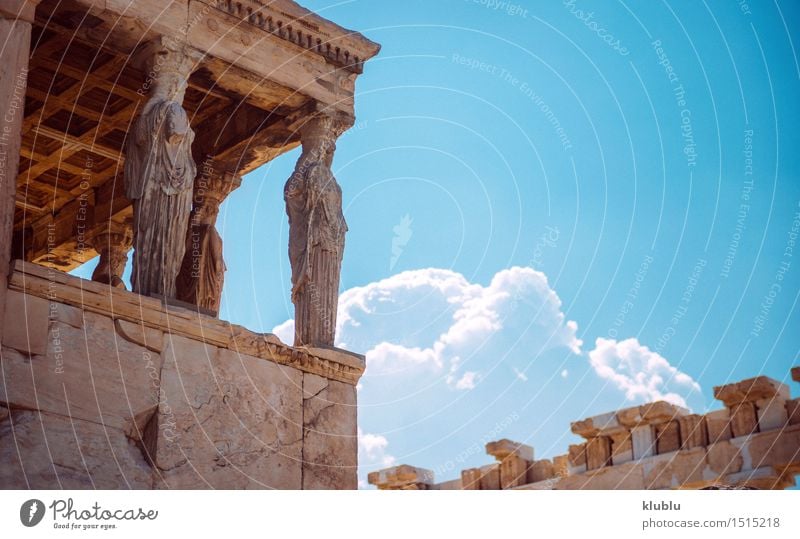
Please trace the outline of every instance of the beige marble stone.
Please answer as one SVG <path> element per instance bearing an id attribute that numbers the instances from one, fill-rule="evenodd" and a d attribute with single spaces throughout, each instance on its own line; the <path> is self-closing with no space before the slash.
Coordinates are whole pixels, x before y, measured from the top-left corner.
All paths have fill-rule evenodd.
<path id="1" fill-rule="evenodd" d="M 779 397 L 785 399 L 789 398 L 789 389 L 787 385 L 766 376 L 760 376 L 734 383 L 714 387 L 714 397 L 722 402 L 729 408 L 733 407 L 743 402 L 749 402 L 766 398 Z"/>
<path id="2" fill-rule="evenodd" d="M 755 402 L 758 426 L 758 430 L 763 432 L 771 429 L 780 428 L 787 424 L 788 418 L 786 403 L 785 399 L 778 397 L 760 399 Z"/>
<path id="3" fill-rule="evenodd" d="M 534 450 L 532 446 L 516 442 L 506 439 L 502 439 L 497 441 L 488 442 L 485 447 L 487 454 L 495 457 L 498 461 L 504 459 L 509 456 L 514 455 L 526 460 L 532 461 L 534 458 Z"/>
<path id="4" fill-rule="evenodd" d="M 370 473 L 368 475 L 368 483 L 374 485 L 381 490 L 427 490 L 434 484 L 434 473 L 430 470 L 425 469 L 403 464 Z"/>
<path id="5" fill-rule="evenodd" d="M 150 489 L 153 483 L 153 472 L 135 443 L 120 430 L 88 421 L 42 412 L 17 410 L 12 412 L 11 421 L 0 422 L 0 479 L 3 488 L 31 489 Z"/>
<path id="6" fill-rule="evenodd" d="M 643 468 L 633 463 L 627 463 L 619 466 L 609 466 L 593 471 L 582 474 L 566 476 L 552 486 L 556 490 L 623 490 L 644 489 Z"/>
<path id="7" fill-rule="evenodd" d="M 657 455 L 641 463 L 646 489 L 667 489 L 696 484 L 701 484 L 704 480 L 704 471 L 706 467 L 706 453 L 703 447 L 693 449 Z"/>
<path id="8" fill-rule="evenodd" d="M 51 319 L 71 326 L 79 329 L 83 327 L 83 311 L 73 306 L 61 303 L 51 303 L 50 310 Z"/>
<path id="9" fill-rule="evenodd" d="M 581 444 L 574 444 L 569 446 L 568 451 L 568 458 L 570 474 L 581 473 L 586 471 L 586 443 Z"/>
<path id="10" fill-rule="evenodd" d="M 756 412 L 755 403 L 751 401 L 744 401 L 735 406 L 730 408 L 731 418 L 730 422 L 732 435 L 734 438 L 748 435 L 758 430 L 758 421 Z"/>
<path id="11" fill-rule="evenodd" d="M 497 463 L 485 466 L 480 469 L 482 473 L 480 483 L 480 490 L 500 490 L 501 486 L 500 473 L 500 467 Z"/>
<path id="12" fill-rule="evenodd" d="M 3 345 L 29 355 L 44 355 L 47 351 L 50 304 L 46 299 L 23 294 L 17 291 L 8 291 L 6 297 L 3 338 Z"/>
<path id="13" fill-rule="evenodd" d="M 723 441 L 709 445 L 706 458 L 711 471 L 717 474 L 726 474 L 738 472 L 742 470 L 743 460 L 740 448 L 728 441 Z"/>
<path id="14" fill-rule="evenodd" d="M 269 361 L 220 349 L 181 337 L 166 335 L 163 354 L 162 387 L 157 418 L 148 428 L 146 439 L 148 452 L 159 470 L 156 488 L 266 488 L 299 489 L 301 485 L 302 416 L 301 373 L 293 369 L 277 365 Z"/>
<path id="15" fill-rule="evenodd" d="M 700 415 L 694 414 L 679 418 L 679 422 L 681 439 L 681 449 L 690 449 L 698 447 L 705 447 L 708 443 L 708 436 L 705 417 Z"/>
<path id="16" fill-rule="evenodd" d="M 786 402 L 787 418 L 787 423 L 790 425 L 795 425 L 800 424 L 800 398 L 796 398 L 798 399 L 793 399 Z"/>
<path id="17" fill-rule="evenodd" d="M 357 489 L 357 456 L 358 448 L 356 415 L 356 391 L 354 386 L 333 380 L 327 380 L 314 374 L 303 373 L 303 489 Z"/>
<path id="18" fill-rule="evenodd" d="M 114 339 L 114 326 L 109 318 L 92 313 L 85 313 L 85 328 L 79 329 L 57 321 L 51 324 L 46 355 L 25 356 L 10 349 L 4 349 L 0 368 L 8 383 L 0 386 L 0 402 L 10 403 L 14 407 L 37 409 L 56 414 L 94 422 L 125 431 L 135 439 L 141 438 L 141 430 L 157 406 L 161 360 L 160 355 L 122 339 Z"/>
<path id="19" fill-rule="evenodd" d="M 528 470 L 527 483 L 534 483 L 553 478 L 555 475 L 553 464 L 549 459 L 542 459 L 534 462 Z"/>
<path id="20" fill-rule="evenodd" d="M 155 352 L 160 353 L 163 348 L 163 344 L 164 332 L 144 325 L 140 323 L 134 323 L 120 318 L 115 321 L 115 327 L 118 334 L 123 338 L 130 342 L 137 344 Z"/>
<path id="21" fill-rule="evenodd" d="M 705 416 L 705 421 L 707 426 L 708 442 L 711 443 L 728 440 L 732 437 L 730 425 L 730 411 L 725 409 L 708 412 Z"/>
<path id="22" fill-rule="evenodd" d="M 593 470 L 601 468 L 611 463 L 611 441 L 609 437 L 605 436 L 598 436 L 589 439 L 586 444 L 586 456 L 587 470 Z"/>
<path id="23" fill-rule="evenodd" d="M 625 430 L 611 435 L 611 457 L 613 465 L 618 465 L 633 460 L 633 448 L 631 435 L 629 431 Z"/>
<path id="24" fill-rule="evenodd" d="M 476 468 L 462 470 L 461 475 L 462 490 L 480 490 L 480 481 L 482 474 L 480 470 Z"/>
<path id="25" fill-rule="evenodd" d="M 655 426 L 656 445 L 656 453 L 660 455 L 671 452 L 676 451 L 681 448 L 681 443 L 679 423 L 676 419 Z"/>

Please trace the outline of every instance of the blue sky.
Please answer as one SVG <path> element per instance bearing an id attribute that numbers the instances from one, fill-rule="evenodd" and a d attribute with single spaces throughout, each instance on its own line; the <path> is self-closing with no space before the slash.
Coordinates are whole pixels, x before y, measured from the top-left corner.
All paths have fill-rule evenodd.
<path id="1" fill-rule="evenodd" d="M 490 462 L 481 444 L 504 437 L 533 444 L 538 458 L 562 454 L 575 439 L 568 422 L 657 398 L 667 398 L 700 412 L 717 407 L 712 386 L 763 374 L 789 382 L 788 369 L 799 360 L 800 246 L 793 245 L 800 225 L 800 190 L 797 149 L 799 71 L 797 55 L 798 3 L 676 2 L 508 2 L 503 10 L 487 0 L 408 0 L 401 2 L 307 0 L 303 5 L 346 27 L 356 29 L 384 46 L 357 83 L 357 125 L 339 141 L 333 169 L 343 189 L 348 232 L 341 287 L 339 344 L 368 356 L 368 369 L 359 389 L 362 476 L 369 470 L 401 462 L 435 469 L 439 480 L 454 478 L 460 469 Z M 292 313 L 282 188 L 299 154 L 294 150 L 249 175 L 224 205 L 217 225 L 224 239 L 227 268 L 221 317 L 254 330 L 287 334 Z"/>

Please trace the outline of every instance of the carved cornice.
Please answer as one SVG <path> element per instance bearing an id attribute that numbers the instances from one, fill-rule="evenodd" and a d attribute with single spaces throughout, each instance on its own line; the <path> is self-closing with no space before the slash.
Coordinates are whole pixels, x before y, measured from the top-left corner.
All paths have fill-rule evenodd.
<path id="1" fill-rule="evenodd" d="M 323 57 L 331 63 L 348 71 L 358 74 L 362 73 L 364 62 L 379 52 L 380 46 L 360 34 L 341 27 L 292 2 L 277 0 L 209 0 L 208 4 L 249 24 L 256 26 L 277 37 Z"/>

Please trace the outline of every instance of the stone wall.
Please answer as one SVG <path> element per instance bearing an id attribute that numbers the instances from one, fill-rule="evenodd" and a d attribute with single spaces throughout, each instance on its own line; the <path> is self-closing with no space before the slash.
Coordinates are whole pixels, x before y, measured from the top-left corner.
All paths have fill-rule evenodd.
<path id="1" fill-rule="evenodd" d="M 497 461 L 484 467 L 462 470 L 460 478 L 438 484 L 430 470 L 404 465 L 369 473 L 368 481 L 380 489 L 455 489 L 478 490 L 519 489 L 551 490 L 574 489 L 697 489 L 718 485 L 744 486 L 761 489 L 783 489 L 795 484 L 795 476 L 800 473 L 800 398 L 791 399 L 788 385 L 764 376 L 760 376 L 740 382 L 714 387 L 714 396 L 725 404 L 724 408 L 700 416 L 663 401 L 655 402 L 611 412 L 572 423 L 570 430 L 587 441 L 570 446 L 567 454 L 548 459 L 535 460 L 533 447 L 505 439 L 487 444 L 486 451 Z M 795 367 L 791 373 L 794 380 L 800 382 L 800 367 Z"/>
<path id="2" fill-rule="evenodd" d="M 356 383 L 364 370 L 364 357 L 341 350 L 293 348 L 282 343 L 273 335 L 263 335 L 186 309 L 30 264 L 16 261 L 7 295 L 0 375 L 0 488 L 138 488 L 207 488 L 354 489 L 357 484 Z"/>

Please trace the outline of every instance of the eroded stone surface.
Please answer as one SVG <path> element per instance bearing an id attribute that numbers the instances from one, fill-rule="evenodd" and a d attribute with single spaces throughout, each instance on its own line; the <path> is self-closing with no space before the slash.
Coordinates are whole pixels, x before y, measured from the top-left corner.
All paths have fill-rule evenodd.
<path id="1" fill-rule="evenodd" d="M 42 412 L 15 410 L 9 420 L 0 422 L 0 478 L 1 488 L 32 489 L 148 489 L 153 487 L 153 473 L 137 446 L 121 430 L 87 421 Z"/>
<path id="2" fill-rule="evenodd" d="M 734 383 L 714 387 L 714 397 L 722 402 L 729 407 L 733 407 L 743 402 L 750 402 L 766 398 L 779 397 L 783 399 L 789 399 L 789 388 L 784 384 L 766 376 L 760 376 Z"/>
<path id="3" fill-rule="evenodd" d="M 265 360 L 206 345 L 179 336 L 166 336 L 165 341 L 161 397 L 156 425 L 151 426 L 148 434 L 149 450 L 160 473 L 156 488 L 196 488 L 200 485 L 213 488 L 272 488 L 299 489 L 301 485 L 302 408 L 301 401 L 301 372 Z"/>
<path id="4" fill-rule="evenodd" d="M 6 297 L 3 338 L 3 346 L 17 350 L 28 355 L 44 355 L 47 351 L 50 304 L 47 300 L 15 291 L 8 291 Z"/>
<path id="5" fill-rule="evenodd" d="M 425 490 L 434 482 L 434 475 L 432 471 L 407 465 L 399 465 L 378 471 L 369 473 L 368 478 L 369 483 L 376 486 L 380 489 L 393 490 Z"/>
<path id="6" fill-rule="evenodd" d="M 139 345 L 155 352 L 160 353 L 163 347 L 163 332 L 159 330 L 148 327 L 140 323 L 136 323 L 121 319 L 115 320 L 115 327 L 119 335 L 128 341 Z"/>
<path id="7" fill-rule="evenodd" d="M 354 386 L 333 380 L 326 380 L 314 374 L 303 373 L 303 489 L 353 489 L 357 487 L 357 456 L 356 391 Z"/>
<path id="8" fill-rule="evenodd" d="M 59 322 L 51 323 L 46 354 L 28 357 L 5 347 L 0 367 L 8 383 L 0 386 L 0 401 L 9 403 L 14 407 L 33 409 L 90 421 L 126 431 L 135 438 L 149 415 L 154 412 L 158 402 L 158 388 L 161 360 L 160 355 L 122 339 L 114 339 L 114 327 L 110 318 L 87 312 L 85 316 L 85 327 L 81 329 Z"/>

